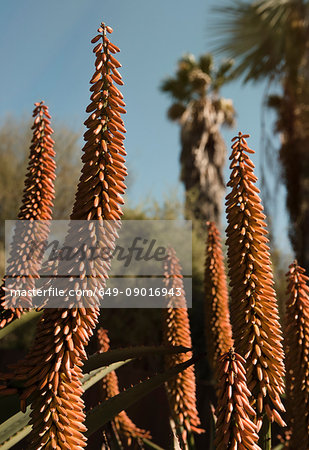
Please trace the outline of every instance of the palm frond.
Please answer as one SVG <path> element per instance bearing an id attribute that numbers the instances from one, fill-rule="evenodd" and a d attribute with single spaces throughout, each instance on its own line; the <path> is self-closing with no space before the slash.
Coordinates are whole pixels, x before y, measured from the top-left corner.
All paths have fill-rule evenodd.
<path id="1" fill-rule="evenodd" d="M 287 57 L 287 52 L 291 52 L 289 43 L 291 35 L 290 31 L 293 18 L 297 14 L 301 16 L 305 2 L 300 0 L 259 0 L 250 4 L 243 0 L 232 1 L 228 0 L 225 5 L 214 9 L 218 16 L 213 26 L 216 30 L 216 37 L 213 42 L 215 51 L 225 54 L 236 61 L 234 75 L 245 74 L 245 81 L 251 80 L 256 81 L 264 77 L 272 77 L 279 73 Z M 295 34 L 294 39 L 299 40 Z"/>

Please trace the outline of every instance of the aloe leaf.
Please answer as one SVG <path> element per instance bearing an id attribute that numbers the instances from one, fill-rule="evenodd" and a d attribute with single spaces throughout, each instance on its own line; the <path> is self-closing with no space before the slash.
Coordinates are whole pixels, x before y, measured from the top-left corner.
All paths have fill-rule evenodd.
<path id="1" fill-rule="evenodd" d="M 88 360 L 84 364 L 83 369 L 83 373 L 86 374 L 98 369 L 105 367 L 117 362 L 132 359 L 143 357 L 143 356 L 156 355 L 172 354 L 186 352 L 192 350 L 182 346 L 138 346 L 136 347 L 125 348 L 110 350 L 108 352 L 100 353 L 96 353 L 90 356 Z M 9 383 L 9 387 L 14 387 L 19 389 L 23 389 L 23 383 L 20 381 L 13 380 Z"/>
<path id="2" fill-rule="evenodd" d="M 147 445 L 148 447 L 158 450 L 164 450 L 163 448 L 154 443 L 150 440 L 146 438 L 142 438 L 143 443 Z"/>
<path id="3" fill-rule="evenodd" d="M 188 351 L 188 349 L 181 347 L 173 347 L 169 348 L 163 347 L 134 347 L 136 348 L 113 350 L 105 353 L 92 355 L 96 357 L 93 364 L 88 366 L 89 373 L 86 373 L 83 378 L 83 388 L 85 391 L 88 389 L 109 373 L 115 370 L 133 360 L 134 358 L 129 358 L 119 361 L 120 356 L 129 355 L 137 357 L 144 356 L 148 354 L 162 354 Z M 5 443 L 10 446 L 0 448 L 10 448 L 26 436 L 30 432 L 31 426 L 28 424 L 29 420 L 30 406 L 27 407 L 26 413 L 18 412 L 0 425 L 0 445 Z M 144 389 L 137 391 L 138 399 L 150 392 L 165 381 L 165 376 L 167 379 L 190 365 L 187 361 L 176 370 L 177 366 L 168 372 L 158 375 L 152 379 L 134 387 L 119 395 L 126 394 L 132 389 L 139 388 L 146 383 L 153 382 L 149 385 L 147 384 Z M 126 408 L 135 402 L 131 393 L 126 401 L 128 404 L 123 407 L 115 405 L 120 411 Z M 102 367 L 97 367 L 98 361 L 101 365 L 109 361 L 113 361 L 113 363 Z M 107 357 L 97 359 L 97 356 L 103 356 Z M 12 401 L 16 402 L 15 397 L 12 396 Z M 114 398 L 107 401 L 109 402 L 114 400 L 117 396 Z M 119 412 L 115 412 L 111 418 Z M 110 420 L 109 417 L 104 424 Z"/>
<path id="4" fill-rule="evenodd" d="M 114 397 L 107 400 L 88 412 L 85 423 L 88 430 L 85 435 L 89 436 L 111 420 L 123 410 L 125 410 L 129 407 L 154 390 L 169 379 L 176 375 L 180 372 L 184 370 L 195 362 L 193 358 L 183 363 L 179 364 L 165 372 L 161 373 L 122 392 Z"/>
<path id="5" fill-rule="evenodd" d="M 115 363 L 109 365 L 109 366 L 97 369 L 94 370 L 84 376 L 82 382 L 84 391 L 85 391 L 91 387 L 101 379 L 103 378 L 109 373 L 115 370 L 131 361 L 133 359 L 129 359 L 124 361 L 119 361 Z"/>
<path id="6" fill-rule="evenodd" d="M 24 438 L 31 430 L 31 425 L 28 425 L 30 417 L 31 407 L 28 406 L 25 413 L 19 412 L 0 425 L 0 445 L 2 450 L 10 448 Z M 132 360 L 132 358 L 124 361 L 120 361 L 112 364 L 107 367 L 97 369 L 84 376 L 82 381 L 84 392 L 91 387 L 110 372 L 115 370 Z"/>
<path id="7" fill-rule="evenodd" d="M 2 339 L 8 334 L 13 332 L 18 328 L 35 319 L 37 319 L 41 316 L 42 312 L 42 311 L 39 312 L 35 311 L 31 311 L 24 314 L 18 319 L 15 320 L 9 324 L 4 328 L 0 330 L 0 339 Z"/>
<path id="8" fill-rule="evenodd" d="M 133 358 L 139 358 L 144 356 L 155 355 L 159 355 L 181 353 L 190 351 L 191 349 L 181 346 L 139 346 L 135 347 L 125 348 L 110 350 L 108 352 L 100 353 L 96 353 L 90 356 L 83 366 L 83 372 L 86 373 L 99 368 L 103 366 L 106 366 L 118 361 L 121 361 Z"/>
<path id="9" fill-rule="evenodd" d="M 28 425 L 30 417 L 31 408 L 28 406 L 25 413 L 19 412 L 10 418 L 0 425 L 0 443 L 1 449 L 5 450 L 10 448 L 21 440 L 29 433 L 31 429 L 31 425 Z"/>

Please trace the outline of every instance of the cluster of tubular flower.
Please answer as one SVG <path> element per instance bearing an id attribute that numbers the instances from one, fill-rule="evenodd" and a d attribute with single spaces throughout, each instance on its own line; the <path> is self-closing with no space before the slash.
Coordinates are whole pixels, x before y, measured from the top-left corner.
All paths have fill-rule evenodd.
<path id="1" fill-rule="evenodd" d="M 289 448 L 296 448 L 304 450 L 309 448 L 309 291 L 308 282 L 309 278 L 305 274 L 305 270 L 301 267 L 295 261 L 289 268 L 287 275 L 288 281 L 288 292 L 289 296 L 286 306 L 286 318 L 285 337 L 287 398 L 287 413 L 290 429 L 290 433 Z"/>
<path id="2" fill-rule="evenodd" d="M 215 446 L 217 450 L 235 450 L 239 449 L 256 450 L 261 448 L 257 445 L 258 439 L 257 426 L 254 422 L 255 418 L 255 410 L 250 406 L 251 394 L 247 386 L 245 367 L 245 360 L 231 348 L 230 351 L 222 355 L 218 362 L 218 388 L 217 392 L 218 400 L 216 411 L 217 420 L 216 425 L 216 431 Z"/>
<path id="3" fill-rule="evenodd" d="M 14 298 L 9 293 L 11 289 L 33 289 L 39 276 L 40 260 L 37 254 L 33 255 L 28 254 L 35 243 L 40 244 L 47 239 L 49 231 L 49 222 L 52 217 L 52 211 L 54 196 L 55 164 L 54 158 L 55 154 L 53 148 L 54 142 L 51 136 L 53 131 L 50 125 L 50 117 L 47 106 L 42 102 L 37 102 L 33 111 L 34 123 L 32 127 L 33 133 L 22 201 L 18 216 L 19 222 L 17 222 L 10 257 L 7 262 L 6 275 L 2 281 L 0 292 L 0 328 L 4 328 L 7 324 L 20 317 L 25 308 L 31 307 L 31 297 L 25 296 Z"/>
<path id="4" fill-rule="evenodd" d="M 265 412 L 271 422 L 276 421 L 281 427 L 285 425 L 279 413 L 285 410 L 279 397 L 284 391 L 283 379 L 284 375 L 282 337 L 275 291 L 273 287 L 273 278 L 270 259 L 265 219 L 259 195 L 259 191 L 255 185 L 257 179 L 253 172 L 254 166 L 247 153 L 255 153 L 247 147 L 246 136 L 240 133 L 233 140 L 231 159 L 231 174 L 228 184 L 231 188 L 231 192 L 227 196 L 227 215 L 228 225 L 227 230 L 228 260 L 231 291 L 231 318 L 236 351 L 246 359 L 246 365 L 248 386 L 255 400 L 255 406 L 258 418 L 257 422 L 259 430 L 262 423 L 262 417 Z"/>
<path id="5" fill-rule="evenodd" d="M 33 347 L 25 359 L 16 370 L 15 378 L 24 381 L 26 388 L 21 396 L 22 409 L 30 396 L 32 410 L 31 417 L 32 429 L 30 434 L 31 448 L 36 449 L 49 448 L 84 449 L 86 439 L 83 433 L 85 431 L 81 381 L 81 367 L 86 356 L 85 349 L 96 325 L 99 313 L 99 308 L 96 300 L 86 294 L 71 304 L 69 298 L 63 298 L 64 308 L 52 308 L 50 303 L 39 323 Z M 83 225 L 80 234 L 74 223 L 77 219 L 87 221 L 92 220 L 97 222 L 89 222 L 89 239 L 94 239 L 90 244 L 113 247 L 118 224 L 110 221 L 118 221 L 122 214 L 120 204 L 124 203 L 121 196 L 126 188 L 124 181 L 126 174 L 124 163 L 125 152 L 123 142 L 125 129 L 120 114 L 124 113 L 122 95 L 114 84 L 123 84 L 117 69 L 120 65 L 114 56 L 119 50 L 107 37 L 106 32 L 113 31 L 102 23 L 98 30 L 98 35 L 91 41 L 95 44 L 95 72 L 91 80 L 91 102 L 87 109 L 90 115 L 85 123 L 88 129 L 84 135 L 85 142 L 82 159 L 84 164 L 71 217 L 71 225 L 66 239 L 69 244 L 82 242 L 85 230 Z M 110 263 L 94 264 L 86 261 L 78 267 L 79 277 L 64 277 L 64 286 L 70 284 L 75 287 L 82 287 L 93 291 L 95 286 L 104 285 Z M 66 275 L 76 269 L 76 261 L 72 260 L 71 267 L 66 266 Z M 64 274 L 63 268 L 59 262 L 58 275 Z"/>
<path id="6" fill-rule="evenodd" d="M 133 439 L 146 438 L 152 438 L 149 432 L 145 430 L 138 428 L 132 421 L 128 416 L 125 411 L 121 411 L 113 420 L 113 423 L 116 431 L 120 438 L 127 446 L 131 446 Z M 104 399 L 109 399 L 119 394 L 120 393 L 119 389 L 118 378 L 116 372 L 112 371 L 105 376 L 102 383 L 103 395 Z M 99 328 L 97 332 L 98 341 L 99 345 L 99 352 L 103 353 L 110 349 L 110 342 L 107 330 Z"/>
<path id="7" fill-rule="evenodd" d="M 165 345 L 183 346 L 187 348 L 192 348 L 190 325 L 180 265 L 174 249 L 169 249 L 167 257 L 164 264 L 164 283 L 168 291 L 174 288 L 174 292 L 181 292 L 181 296 L 168 296 L 167 303 L 167 307 L 163 309 L 163 337 Z M 199 428 L 200 422 L 196 405 L 196 384 L 194 366 L 191 366 L 166 383 L 166 389 L 172 417 L 175 423 L 177 428 L 182 430 L 182 441 L 186 442 L 189 432 L 201 433 L 205 430 Z M 166 356 L 166 365 L 167 369 L 184 362 L 192 357 L 192 352 L 176 354 Z"/>
<path id="8" fill-rule="evenodd" d="M 220 356 L 228 351 L 233 346 L 232 331 L 230 321 L 228 293 L 227 283 L 224 264 L 224 260 L 221 246 L 221 242 L 219 230 L 214 222 L 207 222 L 208 234 L 206 248 L 205 277 L 205 325 L 207 349 L 208 349 L 209 361 L 212 365 L 214 370 L 216 370 L 217 361 Z"/>

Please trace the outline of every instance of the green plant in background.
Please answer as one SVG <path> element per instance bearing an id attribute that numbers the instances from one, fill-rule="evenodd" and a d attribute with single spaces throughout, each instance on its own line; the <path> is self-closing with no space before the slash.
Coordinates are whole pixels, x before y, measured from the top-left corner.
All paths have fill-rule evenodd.
<path id="1" fill-rule="evenodd" d="M 24 179 L 20 176 L 16 178 L 16 173 L 21 174 L 26 173 L 28 161 L 28 149 L 32 138 L 33 130 L 31 130 L 32 124 L 29 120 L 15 117 L 8 117 L 0 127 L 0 227 L 0 232 L 1 242 L 4 238 L 4 220 L 15 220 L 18 214 L 18 210 L 24 187 Z M 69 217 L 81 168 L 80 160 L 81 150 L 79 142 L 79 133 L 75 131 L 68 126 L 57 122 L 54 125 L 53 139 L 55 142 L 53 146 L 55 152 L 56 170 L 55 188 L 56 194 L 54 201 L 53 218 L 65 220 Z M 70 172 L 70 177 L 66 176 Z M 60 191 L 61 195 L 57 195 Z"/>

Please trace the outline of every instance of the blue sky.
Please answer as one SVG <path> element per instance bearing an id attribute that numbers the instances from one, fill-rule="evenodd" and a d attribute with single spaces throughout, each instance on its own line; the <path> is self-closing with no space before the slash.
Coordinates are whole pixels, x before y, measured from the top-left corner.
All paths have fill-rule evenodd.
<path id="1" fill-rule="evenodd" d="M 136 204 L 152 198 L 160 202 L 174 191 L 182 199 L 183 189 L 179 182 L 179 127 L 166 119 L 166 111 L 170 103 L 168 97 L 159 92 L 159 86 L 162 79 L 175 71 L 177 61 L 186 51 L 198 55 L 210 50 L 210 30 L 213 19 L 212 8 L 219 3 L 213 0 L 113 0 L 55 0 L 51 2 L 46 0 L 19 0 L 12 2 L 2 1 L 0 5 L 0 25 L 2 33 L 0 52 L 2 67 L 0 75 L 0 119 L 9 114 L 15 116 L 31 116 L 34 101 L 45 100 L 56 123 L 64 122 L 82 134 L 84 130 L 83 123 L 86 118 L 85 109 L 89 102 L 89 81 L 93 73 L 94 61 L 91 41 L 101 20 L 113 27 L 112 41 L 122 49 L 118 59 L 123 65 L 121 71 L 125 84 L 123 89 L 128 113 L 124 118 L 127 131 L 126 147 L 128 154 L 128 166 L 133 174 L 128 195 L 130 204 Z M 237 127 L 233 130 L 225 130 L 223 134 L 229 149 L 231 139 L 238 130 L 252 134 L 249 143 L 258 153 L 253 157 L 259 177 L 259 152 L 261 141 L 261 107 L 264 89 L 263 85 L 243 85 L 238 81 L 228 84 L 222 91 L 222 95 L 233 99 L 237 114 Z M 287 219 L 284 210 L 284 191 L 281 187 L 276 194 L 277 207 L 275 225 L 278 237 L 278 245 L 286 252 L 290 250 L 287 238 Z M 272 117 L 268 114 L 266 118 L 266 128 L 271 131 Z"/>

